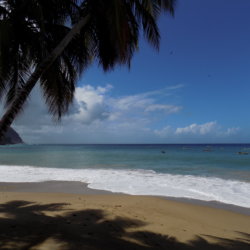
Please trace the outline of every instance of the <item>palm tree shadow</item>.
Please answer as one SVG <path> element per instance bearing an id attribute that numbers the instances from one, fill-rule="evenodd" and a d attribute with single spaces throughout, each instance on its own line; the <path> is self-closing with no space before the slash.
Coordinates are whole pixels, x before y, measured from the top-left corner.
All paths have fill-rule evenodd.
<path id="1" fill-rule="evenodd" d="M 205 240 L 202 236 L 198 236 L 188 243 L 183 243 L 170 236 L 158 234 L 148 231 L 143 231 L 139 228 L 146 224 L 139 220 L 135 220 L 119 217 L 113 219 L 109 219 L 103 210 L 92 209 L 77 211 L 69 211 L 65 203 L 45 204 L 41 204 L 25 201 L 12 201 L 0 205 L 0 249 L 39 249 L 38 246 L 45 242 L 53 241 L 54 246 L 49 249 L 71 250 L 80 249 L 89 249 L 93 250 L 98 249 L 102 250 L 119 249 L 131 249 L 142 250 L 165 249 L 196 250 L 201 249 L 210 250 L 224 250 L 228 249 L 235 250 L 242 250 L 249 249 L 250 245 L 250 235 L 244 233 L 238 232 L 240 238 L 233 240 L 231 239 L 217 238 L 217 243 L 211 243 Z M 206 235 L 206 237 L 214 237 L 212 236 Z M 63 215 L 59 212 L 64 211 Z"/>

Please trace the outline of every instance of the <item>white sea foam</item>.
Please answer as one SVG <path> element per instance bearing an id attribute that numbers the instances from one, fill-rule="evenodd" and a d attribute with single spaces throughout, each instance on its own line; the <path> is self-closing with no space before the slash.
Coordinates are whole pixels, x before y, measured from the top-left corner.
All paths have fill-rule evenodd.
<path id="1" fill-rule="evenodd" d="M 216 201 L 250 208 L 250 183 L 233 180 L 227 180 L 209 177 L 210 178 L 187 175 L 178 175 L 155 173 L 154 171 L 146 170 L 126 170 L 104 169 L 71 169 L 49 168 L 22 166 L 2 166 L 0 168 L 1 175 L 0 182 L 37 182 L 53 180 L 68 181 L 79 181 L 87 183 L 90 188 L 99 189 L 115 192 L 121 192 L 136 195 L 156 195 L 174 197 L 183 197 L 209 201 Z"/>

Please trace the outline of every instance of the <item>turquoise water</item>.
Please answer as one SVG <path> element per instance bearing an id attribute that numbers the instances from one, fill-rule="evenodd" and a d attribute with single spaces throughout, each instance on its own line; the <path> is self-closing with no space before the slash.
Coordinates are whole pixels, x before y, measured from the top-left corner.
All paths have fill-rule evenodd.
<path id="1" fill-rule="evenodd" d="M 212 200 L 250 208 L 250 145 L 246 144 L 219 144 L 215 145 L 24 145 L 0 146 L 0 182 L 34 182 L 54 180 L 71 181 L 78 181 L 87 183 L 90 188 L 100 189 L 131 194 L 150 195 L 155 195 L 190 198 L 210 201 Z M 245 152 L 249 154 L 239 154 L 239 152 Z"/>
<path id="2" fill-rule="evenodd" d="M 221 144 L 217 145 L 26 145 L 8 146 L 0 147 L 0 165 L 31 166 L 58 168 L 70 168 L 75 169 L 90 168 L 135 169 L 142 169 L 153 170 L 159 173 L 182 174 L 200 176 L 210 176 L 228 179 L 242 180 L 250 182 L 250 155 L 239 155 L 238 152 L 250 152 L 250 145 L 246 144 Z"/>

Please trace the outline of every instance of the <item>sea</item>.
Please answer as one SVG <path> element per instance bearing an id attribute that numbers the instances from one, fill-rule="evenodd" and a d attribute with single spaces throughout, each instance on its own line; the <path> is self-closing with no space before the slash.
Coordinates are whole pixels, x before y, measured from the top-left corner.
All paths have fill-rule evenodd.
<path id="1" fill-rule="evenodd" d="M 125 144 L 85 145 L 24 145 L 0 146 L 0 182 L 32 182 L 57 181 L 78 181 L 87 183 L 89 188 L 104 190 L 135 195 L 152 195 L 181 198 L 195 199 L 205 201 L 215 201 L 250 208 L 250 144 L 155 144 L 131 145 Z"/>

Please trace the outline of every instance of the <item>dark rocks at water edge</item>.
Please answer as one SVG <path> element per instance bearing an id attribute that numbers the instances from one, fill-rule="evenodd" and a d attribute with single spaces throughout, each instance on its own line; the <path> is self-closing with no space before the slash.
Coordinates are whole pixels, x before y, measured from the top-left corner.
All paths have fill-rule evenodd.
<path id="1" fill-rule="evenodd" d="M 4 137 L 0 140 L 0 145 L 15 144 L 22 144 L 23 142 L 21 138 L 17 132 L 12 128 L 9 128 L 7 132 Z"/>

